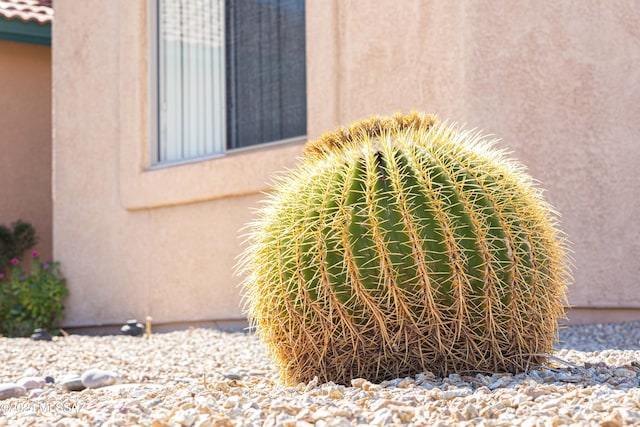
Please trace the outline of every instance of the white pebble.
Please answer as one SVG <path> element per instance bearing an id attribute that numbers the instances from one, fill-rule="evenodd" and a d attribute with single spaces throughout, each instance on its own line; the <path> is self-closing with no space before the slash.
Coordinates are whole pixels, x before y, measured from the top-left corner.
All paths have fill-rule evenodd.
<path id="1" fill-rule="evenodd" d="M 16 381 L 16 384 L 23 386 L 27 391 L 38 388 L 44 387 L 47 381 L 41 377 L 31 376 L 29 377 L 23 377 Z"/>
<path id="2" fill-rule="evenodd" d="M 81 377 L 82 384 L 86 387 L 92 389 L 113 385 L 118 381 L 118 376 L 115 372 L 98 369 L 89 369 L 82 374 Z"/>

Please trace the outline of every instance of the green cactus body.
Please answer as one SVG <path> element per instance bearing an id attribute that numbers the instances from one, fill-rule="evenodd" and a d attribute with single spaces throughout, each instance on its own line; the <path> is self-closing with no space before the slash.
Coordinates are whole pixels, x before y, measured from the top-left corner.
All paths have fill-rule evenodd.
<path id="1" fill-rule="evenodd" d="M 558 230 L 555 215 L 521 166 L 491 148 L 492 143 L 481 136 L 442 123 L 433 117 L 413 113 L 405 116 L 377 117 L 325 135 L 307 146 L 301 165 L 276 181 L 272 195 L 254 223 L 249 226 L 249 244 L 241 262 L 249 316 L 272 352 L 287 384 L 310 381 L 316 375 L 321 380 L 347 384 L 357 376 L 377 381 L 429 371 L 439 374 L 484 371 L 520 371 L 543 362 L 555 339 L 558 318 L 563 315 L 566 286 L 570 278 L 564 238 Z"/>

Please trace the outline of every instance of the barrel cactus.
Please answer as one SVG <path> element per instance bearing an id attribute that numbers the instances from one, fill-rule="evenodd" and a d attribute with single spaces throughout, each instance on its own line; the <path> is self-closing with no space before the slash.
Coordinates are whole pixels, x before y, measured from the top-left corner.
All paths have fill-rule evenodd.
<path id="1" fill-rule="evenodd" d="M 565 239 L 557 226 L 557 215 L 541 196 L 541 191 L 519 164 L 492 148 L 493 143 L 477 132 L 464 131 L 428 115 L 414 113 L 389 117 L 375 117 L 325 134 L 307 145 L 299 166 L 278 178 L 269 199 L 248 228 L 248 245 L 241 260 L 248 315 L 269 348 L 286 384 L 306 382 L 313 378 L 345 384 L 358 377 L 378 381 L 430 371 L 441 376 L 456 373 L 491 372 L 517 372 L 545 362 L 545 354 L 551 352 L 565 301 L 566 286 L 570 279 Z"/>

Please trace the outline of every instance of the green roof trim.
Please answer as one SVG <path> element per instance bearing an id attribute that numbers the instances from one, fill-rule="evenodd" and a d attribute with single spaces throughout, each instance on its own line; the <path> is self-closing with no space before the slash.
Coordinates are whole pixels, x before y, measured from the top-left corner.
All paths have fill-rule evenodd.
<path id="1" fill-rule="evenodd" d="M 42 24 L 35 21 L 31 21 L 25 22 L 18 19 L 7 19 L 3 17 L 0 17 L 0 40 L 19 42 L 51 46 L 51 23 L 46 23 Z"/>

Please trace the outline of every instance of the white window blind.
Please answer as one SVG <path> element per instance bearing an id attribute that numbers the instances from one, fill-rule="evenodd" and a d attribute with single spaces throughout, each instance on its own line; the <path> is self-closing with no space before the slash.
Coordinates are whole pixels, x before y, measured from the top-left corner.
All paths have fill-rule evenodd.
<path id="1" fill-rule="evenodd" d="M 230 150 L 298 137 L 306 135 L 306 92 L 304 0 L 158 0 L 158 132 L 157 163 L 165 163 L 212 156 Z"/>
<path id="2" fill-rule="evenodd" d="M 159 0 L 159 124 L 160 142 L 158 152 L 158 161 L 163 162 L 180 160 L 212 155 L 224 152 L 225 138 L 224 11 L 224 0 Z"/>

